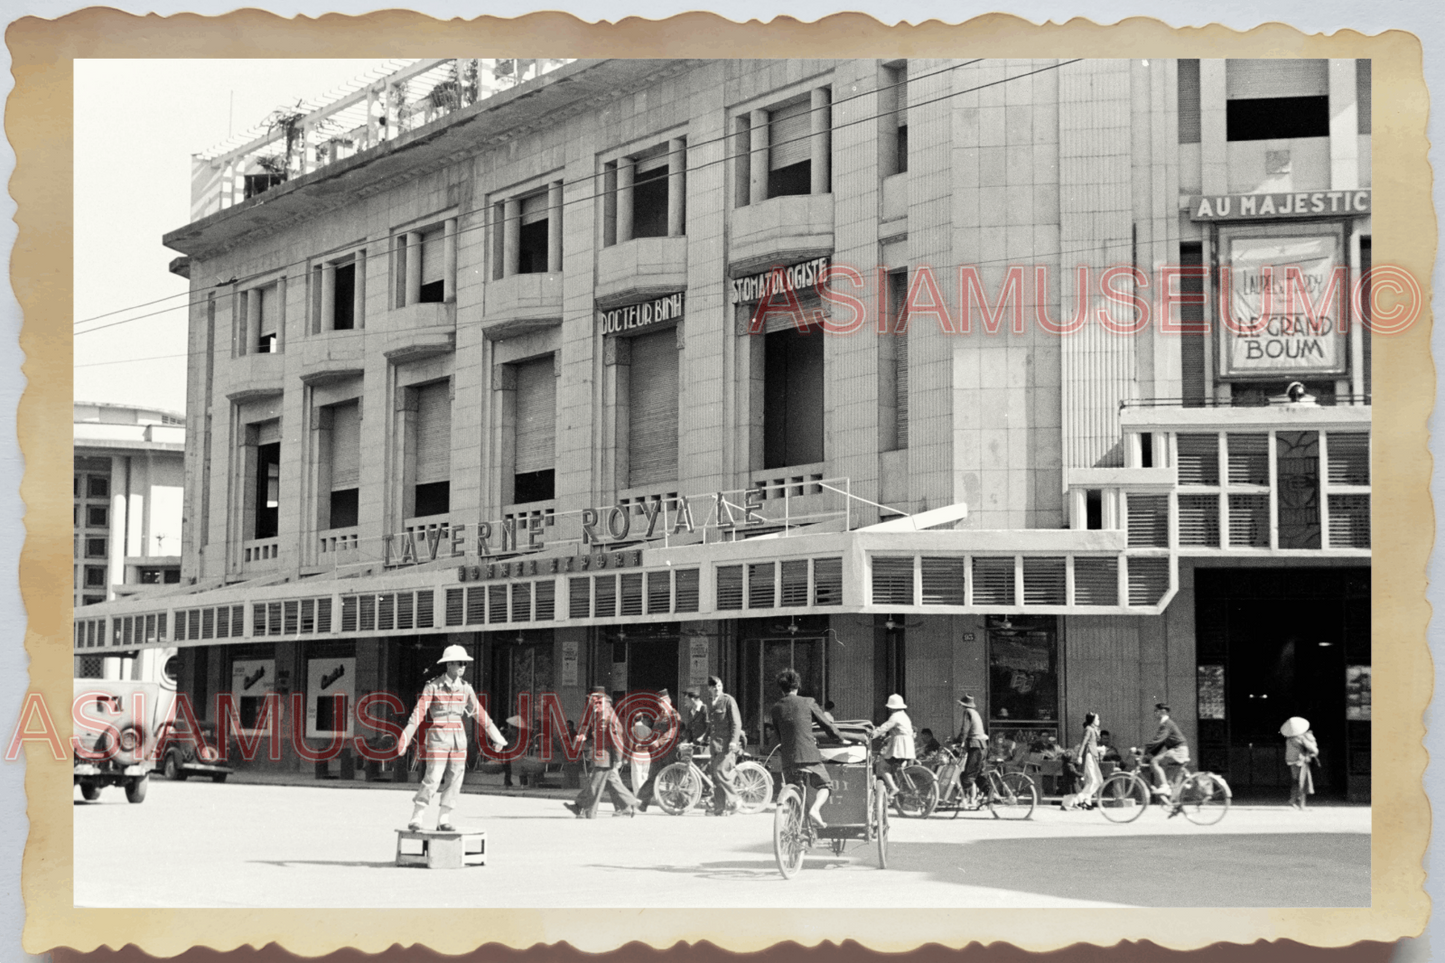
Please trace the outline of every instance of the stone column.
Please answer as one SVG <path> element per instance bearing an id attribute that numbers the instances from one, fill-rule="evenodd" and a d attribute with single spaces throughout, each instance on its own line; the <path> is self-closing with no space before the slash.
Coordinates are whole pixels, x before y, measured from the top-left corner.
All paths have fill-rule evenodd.
<path id="1" fill-rule="evenodd" d="M 260 290 L 254 288 L 245 293 L 246 303 L 246 325 L 241 337 L 240 354 L 248 354 L 256 351 L 260 332 L 262 299 Z"/>
<path id="2" fill-rule="evenodd" d="M 457 271 L 457 230 L 458 222 L 456 218 L 449 218 L 444 223 L 443 231 L 444 255 L 443 273 L 444 277 L 444 301 L 451 302 L 456 299 Z"/>
<path id="3" fill-rule="evenodd" d="M 320 331 L 334 330 L 335 312 L 336 280 L 336 265 L 331 262 L 327 262 L 322 265 L 321 276 L 321 299 L 320 315 L 315 326 L 315 330 Z"/>
<path id="4" fill-rule="evenodd" d="M 405 295 L 404 304 L 409 305 L 417 303 L 420 297 L 422 258 L 422 235 L 417 232 L 407 232 L 405 236 L 406 256 L 405 279 Z"/>
<path id="5" fill-rule="evenodd" d="M 768 198 L 769 148 L 769 113 L 763 110 L 753 110 L 750 116 L 750 204 L 757 204 Z"/>
<path id="6" fill-rule="evenodd" d="M 676 237 L 685 235 L 686 141 L 680 137 L 669 140 L 668 169 L 668 236 Z"/>
<path id="7" fill-rule="evenodd" d="M 633 239 L 633 220 L 634 208 L 633 189 L 636 167 L 635 160 L 625 157 L 618 160 L 617 167 L 616 241 L 620 244 Z"/>
<path id="8" fill-rule="evenodd" d="M 561 181 L 554 181 L 548 187 L 548 272 L 556 273 L 562 271 L 563 243 L 563 186 Z"/>
<path id="9" fill-rule="evenodd" d="M 830 89 L 824 87 L 814 89 L 811 93 L 811 131 L 813 135 L 811 142 L 811 181 L 810 194 L 824 194 L 830 192 L 831 169 L 831 122 Z"/>
<path id="10" fill-rule="evenodd" d="M 520 201 L 516 198 L 508 198 L 503 205 L 503 277 L 510 277 L 516 275 L 519 269 L 520 225 Z"/>

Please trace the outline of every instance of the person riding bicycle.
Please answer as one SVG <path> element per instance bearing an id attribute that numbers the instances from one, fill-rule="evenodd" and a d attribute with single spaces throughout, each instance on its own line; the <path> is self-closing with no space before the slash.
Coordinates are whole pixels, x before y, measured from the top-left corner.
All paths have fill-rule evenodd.
<path id="1" fill-rule="evenodd" d="M 1178 783 L 1182 778 L 1182 766 L 1190 761 L 1190 756 L 1187 743 L 1179 727 L 1169 716 L 1170 708 L 1166 703 L 1156 703 L 1155 712 L 1159 724 L 1153 740 L 1146 746 L 1145 753 L 1159 784 L 1152 789 L 1153 795 L 1173 798 Z M 1172 783 L 1166 778 L 1162 762 L 1176 766 L 1176 777 Z"/>
<path id="2" fill-rule="evenodd" d="M 775 677 L 783 697 L 771 707 L 770 718 L 781 747 L 783 781 L 799 785 L 806 785 L 815 790 L 808 817 L 817 828 L 827 828 L 820 811 L 831 793 L 832 782 L 823 761 L 813 730 L 814 721 L 829 735 L 841 742 L 862 742 L 861 738 L 849 736 L 838 729 L 813 699 L 800 696 L 801 678 L 796 670 L 787 667 Z"/>
<path id="3" fill-rule="evenodd" d="M 899 789 L 896 773 L 903 766 L 914 761 L 916 757 L 912 722 L 906 711 L 907 707 L 901 695 L 894 692 L 887 700 L 886 707 L 890 712 L 888 719 L 874 731 L 873 737 L 883 739 L 875 766 L 875 774 L 884 780 L 890 799 L 898 793 Z"/>

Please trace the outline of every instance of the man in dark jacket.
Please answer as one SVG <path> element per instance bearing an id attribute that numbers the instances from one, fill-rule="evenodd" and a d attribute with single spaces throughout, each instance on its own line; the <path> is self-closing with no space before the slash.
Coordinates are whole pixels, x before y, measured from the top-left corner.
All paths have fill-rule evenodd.
<path id="1" fill-rule="evenodd" d="M 781 743 L 782 769 L 784 782 L 809 786 L 814 790 L 813 801 L 808 814 L 811 821 L 820 828 L 827 828 L 820 811 L 830 795 L 832 784 L 813 732 L 813 722 L 842 743 L 863 741 L 840 731 L 812 699 L 799 696 L 801 676 L 789 667 L 778 674 L 777 683 L 784 696 L 771 709 L 772 728 Z"/>
<path id="2" fill-rule="evenodd" d="M 573 802 L 564 804 L 578 818 L 594 818 L 604 791 L 608 793 L 616 810 L 615 815 L 636 815 L 638 801 L 621 782 L 619 772 L 627 745 L 620 722 L 603 687 L 597 686 L 592 690 L 577 739 L 591 744 L 590 759 L 593 769 L 591 778 Z"/>
<path id="3" fill-rule="evenodd" d="M 656 780 L 661 771 L 676 759 L 676 748 L 680 735 L 681 718 L 671 702 L 669 690 L 663 687 L 658 694 L 657 717 L 653 726 L 652 744 L 660 748 L 665 747 L 665 751 L 651 761 L 651 767 L 646 780 L 637 792 L 639 811 L 645 812 L 654 794 Z"/>
<path id="4" fill-rule="evenodd" d="M 1179 766 L 1188 762 L 1190 758 L 1187 743 L 1179 727 L 1169 716 L 1170 707 L 1163 702 L 1156 704 L 1155 710 L 1158 726 L 1154 738 L 1146 748 L 1150 766 L 1156 776 L 1158 784 L 1153 790 L 1154 795 L 1171 797 L 1170 783 L 1166 779 L 1161 763 Z"/>
<path id="5" fill-rule="evenodd" d="M 965 695 L 956 701 L 964 710 L 964 718 L 959 732 L 954 741 L 965 754 L 965 762 L 961 778 L 961 786 L 973 799 L 973 787 L 986 794 L 990 792 L 990 784 L 982 776 L 985 752 L 988 745 L 988 735 L 974 699 L 971 695 Z"/>
<path id="6" fill-rule="evenodd" d="M 707 684 L 708 697 L 706 701 L 707 735 L 710 751 L 709 774 L 713 781 L 712 814 L 720 816 L 736 813 L 739 799 L 735 781 L 736 757 L 743 739 L 741 716 L 735 699 L 724 692 L 721 679 L 717 676 L 709 676 Z"/>

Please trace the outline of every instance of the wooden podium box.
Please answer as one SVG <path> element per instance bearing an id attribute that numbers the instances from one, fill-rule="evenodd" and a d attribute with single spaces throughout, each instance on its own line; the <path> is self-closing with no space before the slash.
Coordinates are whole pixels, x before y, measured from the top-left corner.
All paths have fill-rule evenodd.
<path id="1" fill-rule="evenodd" d="M 396 864 L 400 866 L 421 866 L 431 869 L 453 869 L 486 864 L 486 832 L 469 830 L 434 831 L 399 829 L 397 833 Z"/>

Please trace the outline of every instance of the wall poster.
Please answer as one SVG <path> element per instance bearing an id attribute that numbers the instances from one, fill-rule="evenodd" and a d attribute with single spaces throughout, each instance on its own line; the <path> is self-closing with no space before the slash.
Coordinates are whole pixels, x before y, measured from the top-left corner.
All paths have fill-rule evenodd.
<path id="1" fill-rule="evenodd" d="M 1202 720 L 1224 720 L 1226 716 L 1224 665 L 1206 665 L 1202 664 L 1197 666 L 1197 695 L 1198 718 Z"/>
<path id="2" fill-rule="evenodd" d="M 338 735 L 351 736 L 353 708 L 355 701 L 355 657 L 310 659 L 307 666 L 306 738 L 329 738 Z"/>
<path id="3" fill-rule="evenodd" d="M 268 717 L 266 728 L 256 729 L 264 708 L 265 697 L 276 689 L 277 677 L 274 659 L 238 659 L 232 662 L 231 677 L 231 691 L 236 699 L 241 733 L 248 736 L 269 733 L 276 720 Z"/>
<path id="4" fill-rule="evenodd" d="M 1346 719 L 1352 721 L 1371 721 L 1372 678 L 1371 665 L 1353 665 L 1346 667 Z"/>
<path id="5" fill-rule="evenodd" d="M 1222 236 L 1221 241 L 1230 267 L 1227 304 L 1233 324 L 1220 324 L 1220 376 L 1289 378 L 1346 373 L 1349 342 L 1341 334 L 1350 294 L 1348 271 L 1335 271 L 1342 265 L 1340 236 L 1334 233 L 1325 235 L 1282 237 Z M 1294 304 L 1290 303 L 1289 272 L 1298 271 Z M 1308 296 L 1316 316 L 1310 317 L 1299 290 Z M 1270 274 L 1268 286 L 1264 284 L 1266 268 Z"/>

